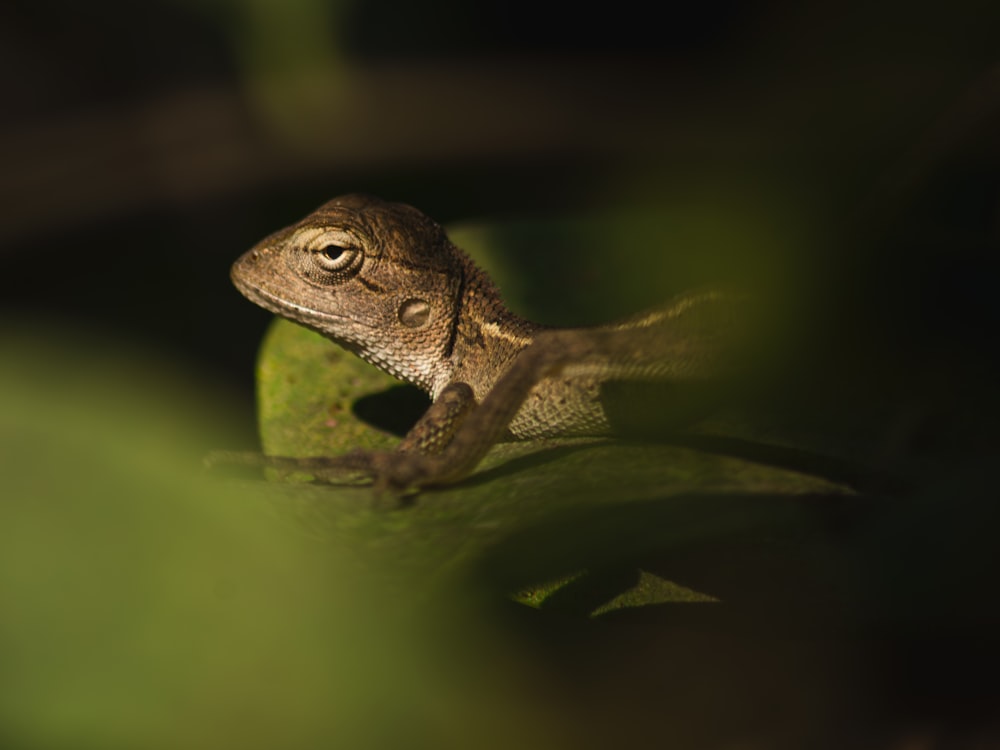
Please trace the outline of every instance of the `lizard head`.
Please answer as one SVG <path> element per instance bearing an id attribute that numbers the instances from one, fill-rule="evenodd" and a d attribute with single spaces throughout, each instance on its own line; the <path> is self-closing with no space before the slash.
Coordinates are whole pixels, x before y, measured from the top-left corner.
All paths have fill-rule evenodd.
<path id="1" fill-rule="evenodd" d="M 447 376 L 442 372 L 452 338 L 464 265 L 461 252 L 451 244 L 441 227 L 415 208 L 367 196 L 349 195 L 328 202 L 302 220 L 264 239 L 235 262 L 230 275 L 239 291 L 261 307 L 318 332 L 393 375 L 431 391 Z"/>

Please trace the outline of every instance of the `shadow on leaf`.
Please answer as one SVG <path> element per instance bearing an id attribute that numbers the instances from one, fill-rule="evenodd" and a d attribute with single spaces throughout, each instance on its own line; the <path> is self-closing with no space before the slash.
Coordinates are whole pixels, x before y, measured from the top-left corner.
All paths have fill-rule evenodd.
<path id="1" fill-rule="evenodd" d="M 363 422 L 373 427 L 401 438 L 406 434 L 429 407 L 430 401 L 426 395 L 416 387 L 407 385 L 398 385 L 377 393 L 363 396 L 355 400 L 352 406 L 352 413 Z"/>
<path id="2" fill-rule="evenodd" d="M 855 571 L 850 542 L 855 529 L 867 516 L 871 503 L 863 497 L 832 494 L 775 495 L 747 493 L 671 495 L 649 501 L 563 510 L 535 524 L 515 530 L 482 557 L 477 573 L 497 592 L 515 591 L 540 581 L 566 579 L 537 606 L 546 612 L 585 617 L 637 586 L 641 570 L 661 581 L 679 583 L 677 599 L 691 601 L 720 600 L 727 611 L 740 613 L 738 619 L 832 626 L 843 619 L 830 613 L 852 611 L 849 600 Z"/>

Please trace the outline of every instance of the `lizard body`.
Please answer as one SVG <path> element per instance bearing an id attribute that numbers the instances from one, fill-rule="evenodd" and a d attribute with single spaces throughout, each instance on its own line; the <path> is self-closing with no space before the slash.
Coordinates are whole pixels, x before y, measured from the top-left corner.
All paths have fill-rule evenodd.
<path id="1" fill-rule="evenodd" d="M 367 196 L 349 195 L 330 201 L 299 222 L 269 236 L 237 260 L 230 275 L 238 290 L 256 304 L 320 333 L 383 370 L 428 392 L 434 402 L 393 453 L 353 452 L 345 456 L 296 459 L 267 457 L 268 464 L 302 467 L 324 479 L 355 471 L 374 479 L 377 486 L 399 489 L 455 481 L 470 472 L 493 443 L 509 435 L 522 439 L 566 435 L 604 435 L 611 426 L 602 396 L 603 385 L 612 380 L 681 380 L 701 377 L 719 348 L 717 340 L 730 323 L 729 297 L 717 290 L 683 294 L 665 306 L 618 323 L 586 329 L 553 329 L 525 320 L 507 309 L 491 279 L 448 239 L 442 228 L 416 209 Z"/>

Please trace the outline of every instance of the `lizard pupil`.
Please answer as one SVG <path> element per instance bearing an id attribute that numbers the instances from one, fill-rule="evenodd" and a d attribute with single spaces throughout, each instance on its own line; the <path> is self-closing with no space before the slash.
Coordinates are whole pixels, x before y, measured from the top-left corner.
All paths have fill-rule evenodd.
<path id="1" fill-rule="evenodd" d="M 332 273 L 346 272 L 350 269 L 357 266 L 357 261 L 360 256 L 360 251 L 354 248 L 335 244 L 328 244 L 313 251 L 316 264 L 325 271 Z"/>

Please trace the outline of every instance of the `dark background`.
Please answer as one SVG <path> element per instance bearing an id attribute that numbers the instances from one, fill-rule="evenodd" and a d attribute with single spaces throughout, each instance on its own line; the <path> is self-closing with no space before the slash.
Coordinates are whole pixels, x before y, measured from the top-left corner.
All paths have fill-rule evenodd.
<path id="1" fill-rule="evenodd" d="M 2 117 L 0 124 L 0 249 L 3 258 L 2 303 L 5 313 L 66 319 L 142 342 L 221 376 L 249 393 L 253 352 L 266 317 L 239 299 L 225 280 L 229 262 L 258 239 L 342 191 L 365 191 L 412 203 L 442 222 L 577 211 L 678 191 L 722 169 L 750 176 L 745 184 L 777 182 L 811 211 L 816 232 L 801 258 L 833 259 L 829 287 L 840 284 L 834 299 L 889 300 L 878 311 L 899 340 L 959 339 L 974 348 L 998 317 L 987 280 L 995 269 L 996 215 L 995 72 L 996 14 L 987 3 L 917 4 L 684 3 L 656 8 L 628 2 L 594 11 L 552 3 L 260 2 L 105 2 L 86 5 L 46 1 L 6 3 L 0 13 Z M 860 244 L 850 224 L 869 202 L 887 241 L 866 228 Z M 876 192 L 895 179 L 904 186 L 899 201 Z"/>
<path id="2" fill-rule="evenodd" d="M 815 382 L 810 394 L 843 416 L 856 411 L 892 415 L 873 430 L 892 439 L 882 447 L 904 466 L 930 467 L 918 529 L 942 529 L 930 543 L 960 586 L 950 594 L 959 611 L 951 629 L 872 656 L 902 711 L 963 727 L 996 702 L 988 671 L 996 664 L 995 564 L 987 561 L 994 525 L 996 434 L 997 254 L 1000 237 L 1000 14 L 995 3 L 613 3 L 594 7 L 546 2 L 364 2 L 194 0 L 74 3 L 37 0 L 3 4 L 0 16 L 0 314 L 4 326 L 72 338 L 78 330 L 109 339 L 124 351 L 154 352 L 221 389 L 234 403 L 245 447 L 254 445 L 253 370 L 257 347 L 270 316 L 243 300 L 228 283 L 228 265 L 256 241 L 339 193 L 361 191 L 411 203 L 441 222 L 580 215 L 614 206 L 670 207 L 685 195 L 777 195 L 779 221 L 802 228 L 786 282 L 810 300 L 801 357 Z M 583 283 L 582 300 L 601 291 L 601 277 L 538 279 L 544 290 Z M 926 558 L 918 533 L 904 540 L 900 567 Z M 930 561 L 919 572 L 882 570 L 912 581 L 938 569 Z M 969 678 L 960 667 L 978 660 L 982 669 Z"/>

